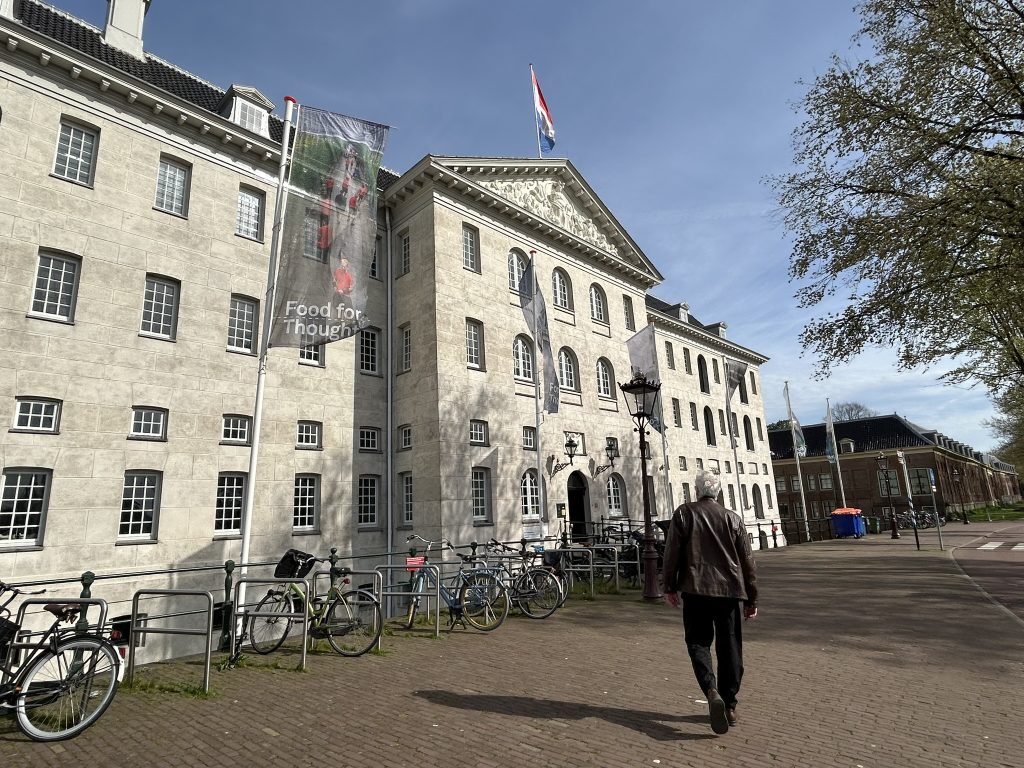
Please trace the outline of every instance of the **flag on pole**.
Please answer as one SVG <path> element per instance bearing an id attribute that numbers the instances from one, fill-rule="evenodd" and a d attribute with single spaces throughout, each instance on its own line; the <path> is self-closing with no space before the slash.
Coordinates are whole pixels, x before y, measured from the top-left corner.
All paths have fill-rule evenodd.
<path id="1" fill-rule="evenodd" d="M 542 153 L 550 153 L 555 145 L 555 130 L 552 117 L 543 95 L 536 76 L 531 65 L 531 73 L 539 143 Z"/>
<path id="2" fill-rule="evenodd" d="M 730 360 L 726 360 L 727 402 L 731 402 L 731 399 L 737 389 L 742 382 L 747 370 L 747 364 L 742 362 Z"/>
<path id="3" fill-rule="evenodd" d="M 374 256 L 377 230 L 377 176 L 389 127 L 309 107 L 301 107 L 295 133 L 280 246 L 281 260 L 271 332 L 272 346 L 299 347 L 330 342 L 349 337 L 371 323 L 367 312 L 367 285 Z"/>
<path id="4" fill-rule="evenodd" d="M 559 384 L 552 353 L 546 307 L 542 294 L 536 282 L 534 274 L 534 262 L 531 257 L 521 276 L 518 287 L 521 307 L 527 324 L 534 336 L 535 345 L 543 363 L 543 384 L 544 388 L 543 409 L 551 414 L 559 411 Z"/>
<path id="5" fill-rule="evenodd" d="M 830 404 L 827 404 L 826 427 L 826 444 L 825 449 L 828 460 L 833 465 L 837 464 L 837 452 L 833 420 Z"/>
<path id="6" fill-rule="evenodd" d="M 626 343 L 633 375 L 642 375 L 646 378 L 653 381 L 658 379 L 658 364 L 654 324 L 649 324 L 628 339 Z M 664 434 L 664 426 L 662 400 L 659 398 L 656 404 L 655 411 L 651 418 L 650 425 L 658 432 Z"/>
<path id="7" fill-rule="evenodd" d="M 787 382 L 784 388 L 784 393 L 787 405 L 788 416 L 790 423 L 795 455 L 800 458 L 804 458 L 807 453 L 806 442 L 800 424 L 791 407 Z"/>

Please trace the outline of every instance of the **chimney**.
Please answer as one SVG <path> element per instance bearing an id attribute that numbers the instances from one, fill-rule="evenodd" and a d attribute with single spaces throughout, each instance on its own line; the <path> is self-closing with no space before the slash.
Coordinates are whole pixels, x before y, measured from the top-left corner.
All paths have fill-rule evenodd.
<path id="1" fill-rule="evenodd" d="M 150 5 L 151 0 L 108 0 L 108 12 L 104 38 L 106 43 L 138 59 L 144 59 L 142 34 L 144 19 Z"/>

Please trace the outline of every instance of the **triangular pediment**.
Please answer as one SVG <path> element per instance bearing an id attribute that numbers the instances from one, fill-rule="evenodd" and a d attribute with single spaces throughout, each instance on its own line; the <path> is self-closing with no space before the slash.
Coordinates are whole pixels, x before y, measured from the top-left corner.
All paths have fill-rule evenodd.
<path id="1" fill-rule="evenodd" d="M 562 245 L 587 254 L 607 267 L 614 266 L 646 284 L 653 285 L 662 281 L 661 275 L 570 162 L 566 160 L 551 160 L 427 157 L 389 188 L 388 193 L 402 195 L 403 181 L 415 185 L 415 178 L 424 173 L 451 191 L 460 193 L 486 205 L 491 212 L 527 226 L 534 232 L 542 233 Z"/>

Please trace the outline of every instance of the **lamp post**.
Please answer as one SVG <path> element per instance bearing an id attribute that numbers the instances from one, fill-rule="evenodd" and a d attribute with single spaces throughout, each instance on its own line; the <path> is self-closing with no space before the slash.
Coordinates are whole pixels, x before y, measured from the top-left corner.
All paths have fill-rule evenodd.
<path id="1" fill-rule="evenodd" d="M 639 435 L 641 466 L 641 484 L 644 519 L 643 557 L 644 567 L 644 576 L 643 599 L 652 601 L 659 599 L 661 595 L 657 580 L 657 554 L 654 542 L 653 525 L 651 517 L 651 504 L 647 479 L 647 434 L 646 427 L 655 413 L 655 407 L 661 385 L 657 382 L 647 380 L 643 373 L 638 371 L 630 382 L 619 385 L 629 412 L 636 425 L 635 430 Z"/>
<path id="2" fill-rule="evenodd" d="M 876 460 L 879 470 L 884 474 L 886 489 L 886 495 L 889 502 L 891 522 L 891 539 L 899 539 L 901 536 L 898 531 L 895 510 L 892 500 L 892 492 L 887 469 L 888 467 L 888 458 L 885 454 L 880 452 L 876 458 Z"/>
<path id="3" fill-rule="evenodd" d="M 573 439 L 572 435 L 568 435 L 564 446 L 565 450 L 565 455 L 569 458 L 569 462 L 558 462 L 553 465 L 550 475 L 553 475 L 559 471 L 573 464 L 573 461 L 579 446 L 577 442 Z"/>
<path id="4" fill-rule="evenodd" d="M 958 502 L 960 506 L 960 510 L 962 518 L 962 523 L 966 525 L 970 523 L 963 498 L 963 490 L 962 490 L 960 474 L 958 469 L 954 468 L 951 473 L 954 481 L 955 493 Z"/>

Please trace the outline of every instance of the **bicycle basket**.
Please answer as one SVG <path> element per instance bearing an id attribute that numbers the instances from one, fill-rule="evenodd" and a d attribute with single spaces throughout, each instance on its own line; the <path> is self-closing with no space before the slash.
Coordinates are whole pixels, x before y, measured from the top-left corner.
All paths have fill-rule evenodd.
<path id="1" fill-rule="evenodd" d="M 312 569 L 316 562 L 315 556 L 295 549 L 288 549 L 275 568 L 274 575 L 275 578 L 304 578 Z"/>

